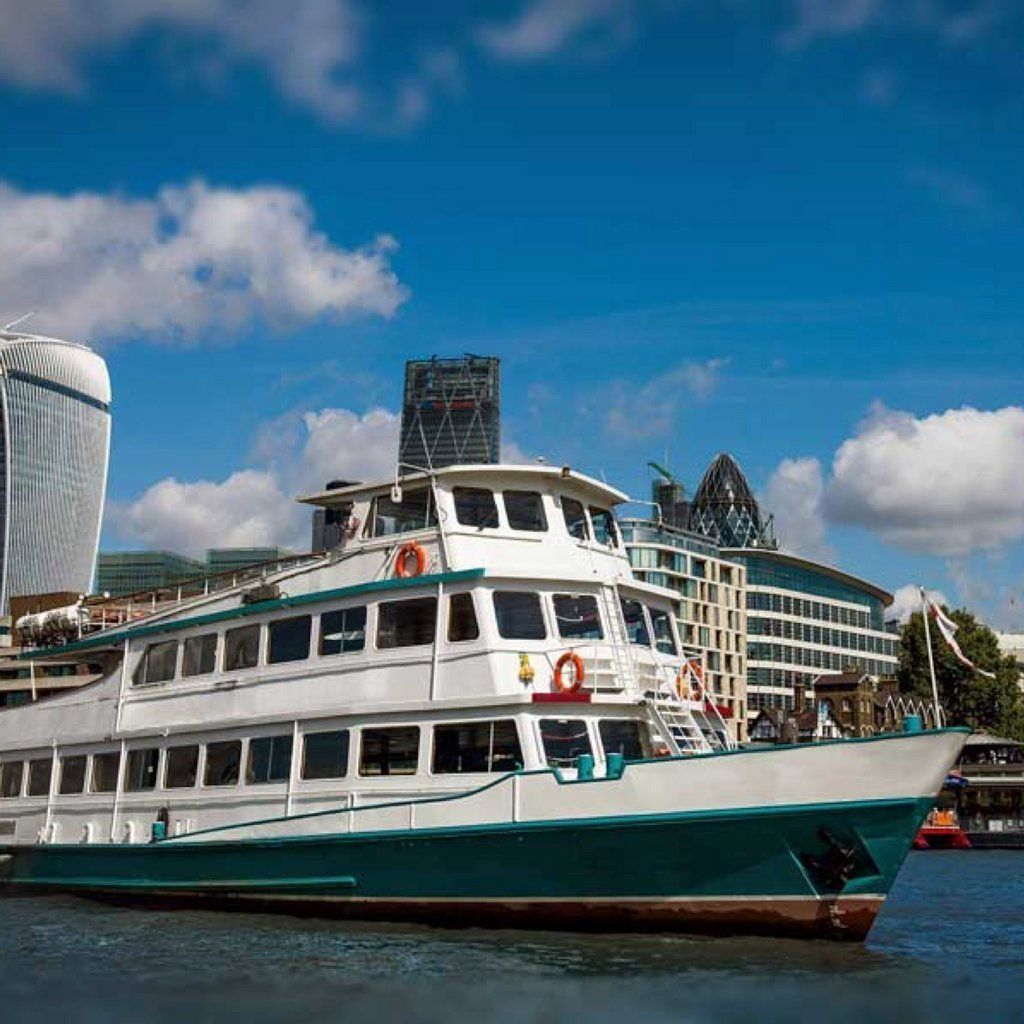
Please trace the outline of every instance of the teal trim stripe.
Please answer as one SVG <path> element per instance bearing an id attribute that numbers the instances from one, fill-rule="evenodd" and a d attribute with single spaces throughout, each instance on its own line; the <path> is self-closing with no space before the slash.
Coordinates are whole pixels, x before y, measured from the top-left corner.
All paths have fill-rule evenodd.
<path id="1" fill-rule="evenodd" d="M 151 889 L 165 891 L 183 891 L 207 893 L 225 892 L 232 893 L 245 893 L 287 891 L 295 889 L 326 890 L 355 888 L 358 882 L 353 875 L 341 876 L 313 876 L 300 878 L 240 879 L 214 880 L 198 879 L 185 881 L 114 877 L 99 879 L 92 877 L 37 876 L 32 879 L 33 885 L 69 888 L 101 888 L 109 890 L 124 890 Z"/>
<path id="2" fill-rule="evenodd" d="M 345 587 L 259 602 L 221 611 L 116 631 L 77 641 L 46 650 L 51 655 L 108 646 L 136 638 L 179 631 L 184 629 L 252 616 L 266 612 L 304 606 L 336 599 L 343 599 L 365 594 L 428 587 L 483 578 L 486 572 L 482 567 L 464 570 L 402 578 L 398 577 Z M 39 657 L 38 651 L 20 653 L 17 658 L 30 660 Z"/>

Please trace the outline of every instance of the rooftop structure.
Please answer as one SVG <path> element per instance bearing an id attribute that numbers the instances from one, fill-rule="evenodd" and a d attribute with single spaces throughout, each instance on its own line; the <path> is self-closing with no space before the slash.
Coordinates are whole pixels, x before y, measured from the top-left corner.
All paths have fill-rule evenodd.
<path id="1" fill-rule="evenodd" d="M 763 520 L 759 506 L 739 465 L 731 455 L 723 452 L 715 458 L 705 473 L 695 493 L 689 512 L 688 526 L 691 531 L 707 536 L 723 547 L 776 547 L 771 519 Z"/>
<path id="2" fill-rule="evenodd" d="M 0 557 L 0 614 L 6 613 L 12 596 L 63 591 L 83 593 L 89 591 L 97 549 L 104 501 L 109 453 L 111 389 L 106 365 L 101 357 L 86 347 L 56 339 L 0 330 Z"/>
<path id="3" fill-rule="evenodd" d="M 478 464 L 497 463 L 500 459 L 500 389 L 499 362 L 498 358 L 467 355 L 463 358 L 408 361 L 406 367 L 398 462 L 402 469 L 434 469 L 455 464 Z"/>

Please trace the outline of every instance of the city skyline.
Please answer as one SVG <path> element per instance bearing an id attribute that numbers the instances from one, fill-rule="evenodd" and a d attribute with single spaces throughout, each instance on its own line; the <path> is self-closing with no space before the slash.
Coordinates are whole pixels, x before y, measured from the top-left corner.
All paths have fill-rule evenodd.
<path id="1" fill-rule="evenodd" d="M 830 562 L 897 592 L 920 581 L 1004 628 L 1023 626 L 1024 428 L 1024 305 L 1016 279 L 1023 204 L 1020 13 L 1007 4 L 819 4 L 723 5 L 699 13 L 673 4 L 617 2 L 457 4 L 427 15 L 415 6 L 306 1 L 283 37 L 253 14 L 243 33 L 217 1 L 195 15 L 158 2 L 137 15 L 127 3 L 106 0 L 89 26 L 47 7 L 19 16 L 19 31 L 0 44 L 1 125 L 17 144 L 0 174 L 0 305 L 6 322 L 38 308 L 25 328 L 85 342 L 109 361 L 115 398 L 105 546 L 193 551 L 232 545 L 291 545 L 308 535 L 308 513 L 290 499 L 331 479 L 388 475 L 395 462 L 404 360 L 476 352 L 502 357 L 505 455 L 565 462 L 647 498 L 649 459 L 666 459 L 692 495 L 704 469 L 721 450 L 736 455 L 786 548 Z"/>

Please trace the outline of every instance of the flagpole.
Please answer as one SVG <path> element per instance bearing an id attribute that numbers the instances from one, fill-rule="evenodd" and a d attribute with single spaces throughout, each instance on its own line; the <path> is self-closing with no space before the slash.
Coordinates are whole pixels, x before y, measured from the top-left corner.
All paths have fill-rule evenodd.
<path id="1" fill-rule="evenodd" d="M 933 652 L 931 644 L 929 619 L 930 615 L 926 593 L 923 585 L 919 587 L 922 601 L 922 610 L 931 684 L 936 727 L 940 724 L 939 718 L 940 710 Z"/>

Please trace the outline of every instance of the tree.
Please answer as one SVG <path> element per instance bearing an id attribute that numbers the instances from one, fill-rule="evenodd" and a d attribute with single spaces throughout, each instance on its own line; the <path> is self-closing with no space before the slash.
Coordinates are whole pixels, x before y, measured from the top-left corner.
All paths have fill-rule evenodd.
<path id="1" fill-rule="evenodd" d="M 956 638 L 965 656 L 980 669 L 995 673 L 995 679 L 990 679 L 970 669 L 957 660 L 935 626 L 931 622 L 931 642 L 940 701 L 949 725 L 963 725 L 1024 741 L 1024 698 L 1018 685 L 1020 668 L 1015 659 L 1001 654 L 995 634 L 967 610 L 946 611 L 958 626 Z M 931 685 L 922 613 L 915 613 L 902 628 L 898 674 L 901 691 L 926 699 L 931 699 Z"/>

